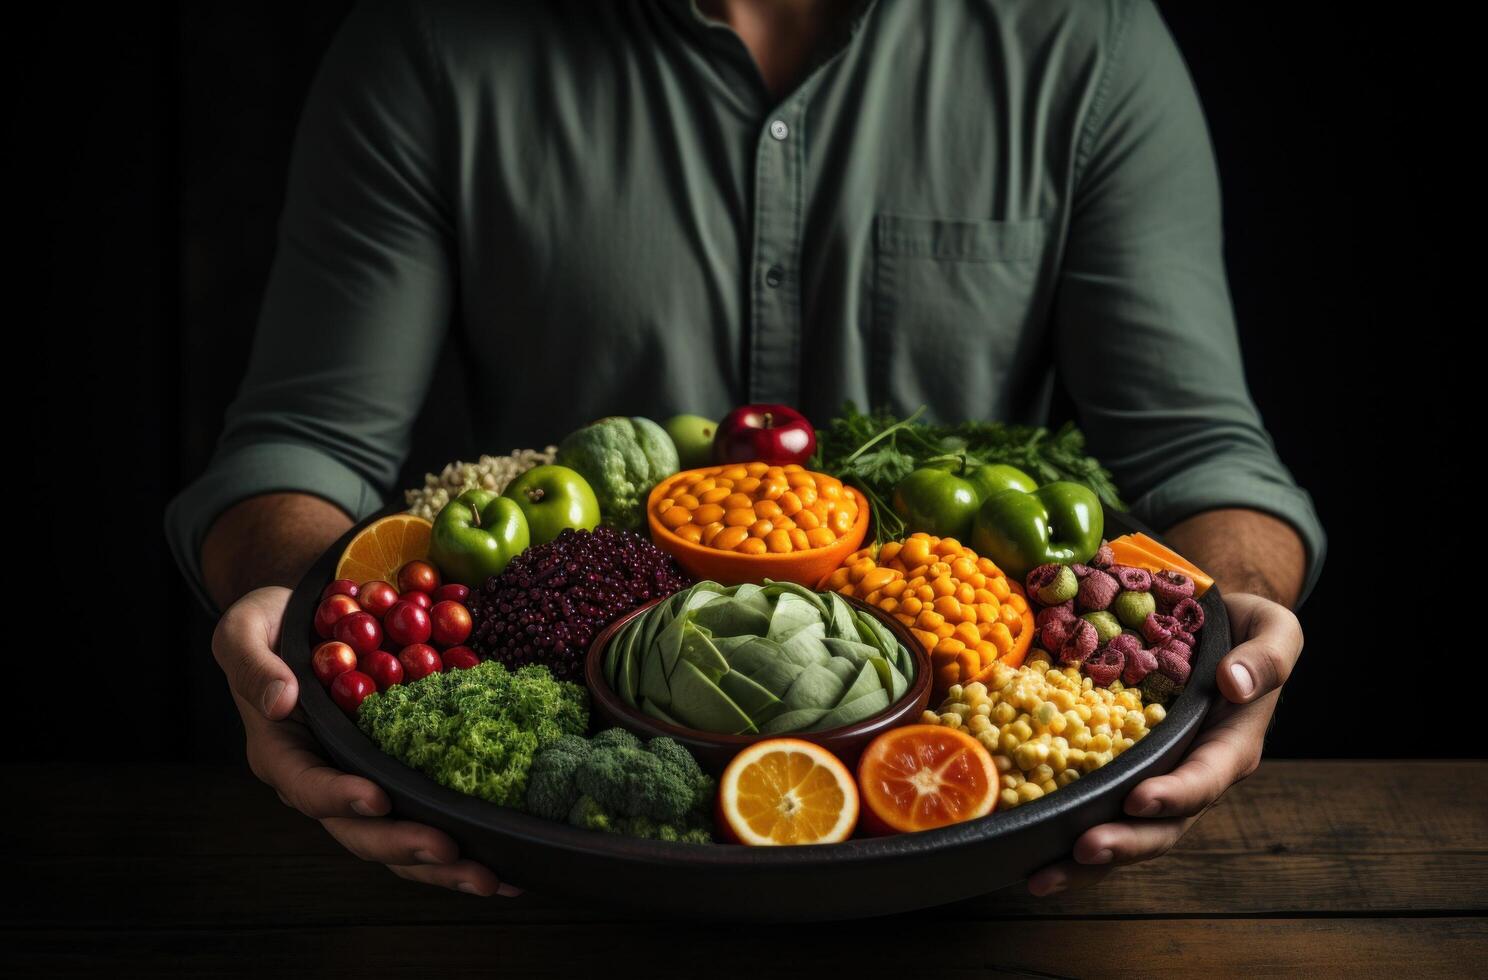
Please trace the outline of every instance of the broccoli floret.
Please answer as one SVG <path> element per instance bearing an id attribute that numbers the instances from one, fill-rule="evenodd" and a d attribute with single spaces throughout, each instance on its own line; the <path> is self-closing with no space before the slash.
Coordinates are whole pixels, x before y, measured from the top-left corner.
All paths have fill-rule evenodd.
<path id="1" fill-rule="evenodd" d="M 466 670 L 435 674 L 368 696 L 358 712 L 358 725 L 384 751 L 448 787 L 503 805 L 520 807 L 526 798 L 529 767 L 539 746 L 546 741 L 581 735 L 587 726 L 587 693 L 578 685 L 555 681 L 544 666 L 527 666 L 514 673 L 494 661 Z"/>
<path id="2" fill-rule="evenodd" d="M 550 819 L 566 819 L 573 825 L 602 831 L 666 840 L 710 841 L 709 826 L 714 785 L 683 746 L 668 738 L 657 737 L 645 745 L 628 732 L 611 728 L 589 740 L 562 738 L 544 744 L 533 760 L 527 794 L 528 810 Z"/>

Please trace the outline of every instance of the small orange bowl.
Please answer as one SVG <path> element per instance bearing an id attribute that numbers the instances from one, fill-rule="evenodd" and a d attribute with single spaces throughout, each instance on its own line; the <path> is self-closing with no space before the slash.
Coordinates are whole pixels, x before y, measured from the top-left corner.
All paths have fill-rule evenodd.
<path id="1" fill-rule="evenodd" d="M 656 512 L 656 505 L 677 482 L 695 475 L 699 470 L 690 470 L 671 475 L 656 485 L 648 496 L 646 510 L 652 541 L 662 550 L 672 555 L 689 574 L 700 580 L 711 580 L 727 585 L 750 583 L 761 584 L 765 579 L 794 582 L 813 589 L 849 555 L 858 550 L 866 536 L 871 518 L 869 504 L 860 492 L 845 484 L 842 490 L 858 504 L 857 518 L 848 532 L 831 544 L 818 548 L 782 554 L 749 555 L 716 549 L 686 541 L 662 525 Z"/>

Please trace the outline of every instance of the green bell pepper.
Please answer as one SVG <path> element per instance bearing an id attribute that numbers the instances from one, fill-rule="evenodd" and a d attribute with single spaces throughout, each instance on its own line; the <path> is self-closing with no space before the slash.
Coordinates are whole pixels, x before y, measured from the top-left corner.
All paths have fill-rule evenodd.
<path id="1" fill-rule="evenodd" d="M 473 489 L 465 492 L 447 504 L 437 515 L 431 532 L 429 556 L 446 581 L 456 582 L 474 589 L 480 589 L 490 576 L 501 573 L 510 560 L 530 545 L 530 532 L 527 519 L 515 500 L 484 489 Z"/>
<path id="2" fill-rule="evenodd" d="M 1093 491 L 1078 483 L 1061 481 L 1048 484 L 1032 492 L 1010 489 L 994 494 L 983 503 L 974 520 L 971 547 L 977 554 L 990 559 L 1009 575 L 1021 580 L 1035 567 L 1046 563 L 1069 564 L 1086 562 L 1096 554 L 1103 536 L 1103 512 L 1099 499 Z"/>
<path id="3" fill-rule="evenodd" d="M 912 471 L 895 486 L 892 503 L 893 510 L 904 522 L 908 532 L 921 531 L 942 537 L 949 536 L 964 542 L 968 540 L 977 511 L 990 496 L 1009 488 L 1030 491 L 1037 489 L 1037 483 L 1021 470 L 1006 464 L 985 464 L 966 469 L 963 461 L 945 460 L 939 465 L 931 464 Z"/>

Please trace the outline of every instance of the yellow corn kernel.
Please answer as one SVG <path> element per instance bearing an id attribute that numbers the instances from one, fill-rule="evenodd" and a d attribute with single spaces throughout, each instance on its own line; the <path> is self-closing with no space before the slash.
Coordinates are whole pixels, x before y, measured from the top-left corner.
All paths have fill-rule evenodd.
<path id="1" fill-rule="evenodd" d="M 1020 741 L 1010 726 L 1004 726 L 1001 730 L 998 742 L 998 746 L 999 750 L 1010 755 L 1019 747 Z"/>
<path id="2" fill-rule="evenodd" d="M 1148 728 L 1153 727 L 1165 719 L 1166 715 L 1166 710 L 1162 704 L 1154 703 L 1146 706 L 1144 710 L 1144 718 Z"/>
<path id="3" fill-rule="evenodd" d="M 1066 768 L 1056 774 L 1056 783 L 1060 786 L 1066 786 L 1078 779 L 1081 771 L 1077 768 Z"/>
<path id="4" fill-rule="evenodd" d="M 1035 783 L 1029 782 L 1025 782 L 1020 784 L 1016 792 L 1021 800 L 1027 802 L 1041 798 L 1044 794 L 1043 789 Z"/>
<path id="5" fill-rule="evenodd" d="M 999 804 L 1000 808 L 1005 809 L 1015 808 L 1021 802 L 1016 790 L 1004 788 L 999 794 Z"/>
<path id="6" fill-rule="evenodd" d="M 1010 724 L 1016 717 L 1017 712 L 1013 705 L 1005 701 L 999 701 L 993 708 L 993 719 L 1000 725 Z"/>

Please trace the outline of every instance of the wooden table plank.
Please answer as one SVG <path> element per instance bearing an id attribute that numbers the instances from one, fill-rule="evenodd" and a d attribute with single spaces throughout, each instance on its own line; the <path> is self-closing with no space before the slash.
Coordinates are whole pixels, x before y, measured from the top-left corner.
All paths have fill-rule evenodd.
<path id="1" fill-rule="evenodd" d="M 1308 975 L 1314 977 L 1480 976 L 1488 943 L 1488 922 L 1481 918 L 1329 919 L 1216 919 L 987 922 L 972 931 L 923 927 L 913 930 L 881 920 L 811 926 L 669 928 L 664 934 L 643 935 L 630 925 L 578 923 L 350 927 L 329 929 L 202 931 L 97 931 L 82 937 L 74 930 L 36 931 L 22 936 L 2 934 L 14 974 L 59 977 L 95 974 L 102 962 L 115 974 L 186 974 L 197 976 L 353 974 L 359 977 L 488 974 L 528 977 L 624 976 L 626 964 L 650 976 L 779 978 L 854 975 L 934 976 L 937 980 L 994 975 L 1065 977 L 1134 975 L 1152 977 Z"/>

